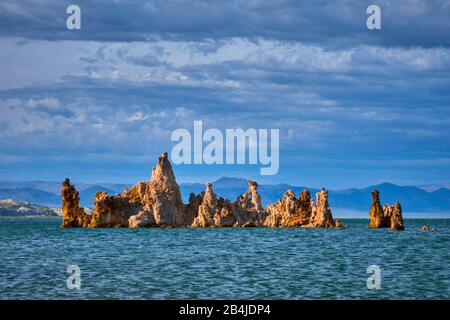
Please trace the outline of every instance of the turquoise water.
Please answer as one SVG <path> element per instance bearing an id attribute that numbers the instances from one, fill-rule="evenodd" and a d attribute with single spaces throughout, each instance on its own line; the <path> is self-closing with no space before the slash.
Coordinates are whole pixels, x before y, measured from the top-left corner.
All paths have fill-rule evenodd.
<path id="1" fill-rule="evenodd" d="M 406 220 L 406 232 L 393 232 L 386 229 L 368 230 L 366 220 L 343 220 L 350 227 L 346 229 L 271 229 L 267 228 L 225 229 L 61 229 L 59 219 L 0 219 L 0 299 L 362 299 L 450 299 L 450 220 Z M 381 289 L 369 290 L 366 285 L 367 267 L 376 264 L 381 269 Z M 81 268 L 81 288 L 71 290 L 66 287 L 67 267 L 75 264 Z M 438 232 L 424 232 L 419 229 L 424 224 L 438 226 Z"/>

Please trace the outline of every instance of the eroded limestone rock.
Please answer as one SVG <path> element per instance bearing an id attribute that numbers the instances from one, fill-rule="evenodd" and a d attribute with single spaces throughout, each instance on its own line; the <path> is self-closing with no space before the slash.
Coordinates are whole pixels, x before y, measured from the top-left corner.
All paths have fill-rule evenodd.
<path id="1" fill-rule="evenodd" d="M 291 189 L 284 193 L 283 198 L 276 203 L 269 205 L 267 209 L 268 214 L 264 222 L 264 226 L 273 227 L 335 227 L 335 223 L 332 216 L 328 201 L 328 192 L 325 188 L 316 194 L 316 205 L 311 197 L 309 190 L 305 189 L 300 194 L 298 200 Z"/>
<path id="2" fill-rule="evenodd" d="M 403 220 L 402 215 L 402 209 L 400 203 L 396 202 L 393 207 L 391 212 L 390 223 L 390 228 L 393 230 L 404 230 Z"/>
<path id="3" fill-rule="evenodd" d="M 200 195 L 191 194 L 187 205 L 183 204 L 179 187 L 176 181 L 167 153 L 162 153 L 158 160 L 157 166 L 153 169 L 150 181 L 139 183 L 129 189 L 125 189 L 123 193 L 110 196 L 107 192 L 99 191 L 95 194 L 94 201 L 95 206 L 92 214 L 87 214 L 79 205 L 79 194 L 67 178 L 64 182 L 62 188 L 63 227 L 129 227 L 133 228 L 146 227 L 250 227 L 258 226 L 275 227 L 341 227 L 342 223 L 338 221 L 334 222 L 328 200 L 328 192 L 324 188 L 316 194 L 316 204 L 311 197 L 310 192 L 306 189 L 301 192 L 297 199 L 292 190 L 288 190 L 279 201 L 264 208 L 258 190 L 258 184 L 254 181 L 248 179 L 248 190 L 238 197 L 235 202 L 217 196 L 214 192 L 212 184 L 207 184 L 204 192 Z M 399 213 L 389 215 L 398 229 L 402 226 L 401 210 L 399 206 L 388 210 Z"/>
<path id="4" fill-rule="evenodd" d="M 249 210 L 253 211 L 258 212 L 262 210 L 261 198 L 258 192 L 258 185 L 255 181 L 249 180 L 247 180 L 248 186 L 249 187 L 247 191 L 243 194 L 239 196 L 236 202 L 243 210 Z"/>
<path id="5" fill-rule="evenodd" d="M 88 227 L 90 223 L 91 216 L 85 213 L 83 208 L 79 208 L 79 194 L 73 185 L 70 184 L 70 180 L 66 178 L 63 183 L 61 188 L 62 202 L 62 227 Z"/>
<path id="6" fill-rule="evenodd" d="M 137 215 L 132 215 L 128 220 L 128 227 L 133 228 L 149 227 L 154 226 L 156 225 L 156 221 L 155 221 L 153 213 L 149 210 L 140 210 Z"/>
<path id="7" fill-rule="evenodd" d="M 323 189 L 316 194 L 316 205 L 312 209 L 312 215 L 308 227 L 313 227 L 328 228 L 335 227 L 335 222 L 334 222 L 328 200 L 328 191 L 325 189 Z"/>
<path id="8" fill-rule="evenodd" d="M 335 227 L 338 228 L 343 228 L 344 226 L 341 220 L 335 220 Z"/>
<path id="9" fill-rule="evenodd" d="M 402 211 L 400 203 L 396 202 L 393 206 L 389 204 L 385 204 L 382 209 L 379 197 L 379 192 L 376 188 L 372 193 L 372 203 L 369 214 L 370 220 L 369 224 L 369 228 L 390 228 L 393 230 L 404 230 L 403 220 L 402 215 Z"/>
<path id="10" fill-rule="evenodd" d="M 202 201 L 198 209 L 198 215 L 194 219 L 192 226 L 195 227 L 209 227 L 215 225 L 214 218 L 216 214 L 220 214 L 221 209 L 218 205 L 217 197 L 215 193 L 213 192 L 211 183 L 207 183 L 205 192 L 203 194 Z"/>
<path id="11" fill-rule="evenodd" d="M 101 191 L 97 192 L 94 197 L 94 210 L 92 215 L 85 214 L 83 210 L 78 207 L 79 199 L 78 193 L 68 180 L 64 181 L 61 191 L 62 193 L 63 227 L 118 227 L 166 226 L 185 226 L 190 225 L 196 215 L 195 202 L 186 206 L 182 203 L 180 191 L 175 179 L 167 154 L 163 153 L 159 158 L 157 166 L 153 169 L 151 181 L 141 182 L 119 194 L 110 197 L 107 192 Z"/>
<path id="12" fill-rule="evenodd" d="M 376 188 L 372 193 L 372 202 L 369 214 L 370 219 L 369 228 L 382 228 L 390 226 L 390 222 L 385 216 L 385 211 L 386 213 L 390 210 L 390 206 L 385 206 L 384 211 L 383 209 L 380 202 L 379 196 L 379 192 Z"/>
<path id="13" fill-rule="evenodd" d="M 238 197 L 236 201 L 233 204 L 230 200 L 219 197 L 213 192 L 212 185 L 208 183 L 202 197 L 202 201 L 198 209 L 198 214 L 192 225 L 194 227 L 207 227 L 211 226 L 218 227 L 242 227 L 259 226 L 265 215 L 265 210 L 262 208 L 261 201 L 257 188 L 257 183 L 250 180 L 248 182 L 249 188 L 246 192 Z"/>
<path id="14" fill-rule="evenodd" d="M 98 191 L 94 197 L 94 210 L 90 227 L 128 227 L 128 221 L 130 217 L 137 214 L 143 209 L 142 204 L 137 201 L 133 201 L 129 199 L 124 195 L 119 195 L 109 196 L 107 192 L 103 191 Z"/>
<path id="15" fill-rule="evenodd" d="M 148 204 L 152 209 L 157 224 L 163 226 L 184 226 L 189 225 L 194 221 L 190 221 L 185 213 L 186 211 L 185 205 L 182 203 L 182 199 L 179 187 L 176 181 L 167 153 L 165 151 L 159 158 L 157 166 L 152 171 L 152 176 L 151 180 L 148 184 L 147 194 L 148 198 Z"/>

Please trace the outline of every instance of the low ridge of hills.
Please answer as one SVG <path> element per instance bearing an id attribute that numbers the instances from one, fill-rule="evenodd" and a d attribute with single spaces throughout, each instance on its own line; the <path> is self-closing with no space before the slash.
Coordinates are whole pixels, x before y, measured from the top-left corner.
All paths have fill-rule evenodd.
<path id="1" fill-rule="evenodd" d="M 384 183 L 363 188 L 353 188 L 338 190 L 329 190 L 329 201 L 333 210 L 342 211 L 354 211 L 367 212 L 371 204 L 371 191 L 376 188 L 380 191 L 382 203 L 392 203 L 396 201 L 400 202 L 404 211 L 415 212 L 436 213 L 446 216 L 450 216 L 450 189 L 444 187 L 422 188 L 414 186 L 400 186 L 390 183 Z M 36 181 L 24 182 L 0 181 L 0 199 L 12 199 L 17 202 L 23 202 L 50 207 L 59 207 L 61 203 L 60 190 L 61 182 Z M 76 187 L 80 194 L 80 204 L 84 206 L 93 207 L 94 193 L 100 190 L 106 191 L 111 195 L 122 192 L 127 187 L 132 185 L 123 184 L 101 183 L 92 184 L 84 183 L 75 183 Z M 224 177 L 212 182 L 214 192 L 220 196 L 234 200 L 247 189 L 246 179 Z M 306 187 L 286 184 L 266 185 L 262 184 L 258 187 L 264 205 L 275 202 L 282 197 L 285 191 L 292 189 L 296 195 Z M 180 187 L 183 199 L 187 204 L 190 192 L 198 194 L 205 190 L 205 185 L 201 183 L 181 183 Z M 313 188 L 308 188 L 313 195 L 319 189 Z"/>
<path id="2" fill-rule="evenodd" d="M 56 208 L 50 208 L 46 206 L 39 205 L 28 202 L 23 202 L 15 201 L 11 199 L 7 199 L 3 200 L 0 200 L 0 216 L 55 216 L 60 215 L 60 209 Z"/>

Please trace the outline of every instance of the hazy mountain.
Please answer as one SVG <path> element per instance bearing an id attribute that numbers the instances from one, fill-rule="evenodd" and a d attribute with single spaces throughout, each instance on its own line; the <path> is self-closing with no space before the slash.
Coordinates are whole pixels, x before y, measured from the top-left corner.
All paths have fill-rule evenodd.
<path id="1" fill-rule="evenodd" d="M 329 191 L 329 201 L 333 209 L 342 212 L 368 212 L 371 202 L 371 191 L 376 188 L 380 190 L 382 203 L 399 201 L 402 205 L 404 211 L 415 212 L 427 212 L 445 214 L 450 214 L 450 188 L 439 188 L 429 192 L 421 187 L 409 186 L 399 186 L 389 183 L 380 184 L 359 189 L 353 188 Z M 17 201 L 25 201 L 43 205 L 60 206 L 61 200 L 59 191 L 61 183 L 55 182 L 34 181 L 30 182 L 18 182 L 0 181 L 0 199 L 13 199 Z M 120 193 L 126 188 L 132 185 L 105 183 L 92 184 L 84 183 L 74 183 L 80 194 L 81 205 L 92 207 L 95 192 L 102 190 L 113 196 L 116 192 Z M 214 191 L 220 196 L 234 200 L 247 189 L 246 179 L 224 177 L 212 182 Z M 262 199 L 264 205 L 274 202 L 283 197 L 285 191 L 292 189 L 297 195 L 306 187 L 284 184 L 276 185 L 260 185 L 259 188 Z M 196 183 L 185 183 L 180 185 L 183 200 L 187 203 L 191 192 L 199 194 L 205 190 L 204 184 Z M 308 188 L 313 195 L 319 190 L 314 188 Z"/>
<path id="2" fill-rule="evenodd" d="M 450 189 L 450 182 L 446 182 L 448 183 L 434 184 L 433 184 L 420 185 L 416 186 L 428 192 L 431 192 L 436 191 L 443 188 L 446 189 Z"/>
<path id="3" fill-rule="evenodd" d="M 332 208 L 341 208 L 350 209 L 354 211 L 368 211 L 371 204 L 371 191 L 376 188 L 380 190 L 381 198 L 382 203 L 393 203 L 398 200 L 402 205 L 404 211 L 425 212 L 437 212 L 450 213 L 450 190 L 445 188 L 440 189 L 432 192 L 428 192 L 420 188 L 412 186 L 399 186 L 389 183 L 382 183 L 384 184 L 375 185 L 360 189 L 354 188 L 339 190 L 329 190 L 329 200 Z M 246 179 L 230 178 L 222 178 L 213 183 L 213 190 L 220 196 L 234 200 L 247 189 Z M 283 197 L 285 191 L 292 189 L 297 196 L 305 187 L 285 184 L 279 184 L 277 185 L 260 185 L 259 190 L 264 205 L 274 202 Z M 199 193 L 205 189 L 204 184 L 186 184 L 181 186 L 184 201 L 187 201 L 190 192 Z M 308 188 L 313 196 L 319 190 L 314 188 Z"/>
<path id="4" fill-rule="evenodd" d="M 106 189 L 111 190 L 115 193 L 121 193 L 123 192 L 125 188 L 130 188 L 134 185 L 130 184 L 124 184 L 106 183 L 98 183 L 98 185 L 102 187 L 106 192 Z M 92 184 L 88 187 L 91 188 Z"/>
<path id="5" fill-rule="evenodd" d="M 100 185 L 94 185 L 80 191 L 79 190 L 80 200 L 80 204 L 83 206 L 92 206 L 95 193 L 98 191 L 104 191 L 108 192 L 109 195 L 113 195 L 117 192 L 114 190 L 112 190 L 104 187 Z M 61 202 L 61 199 L 59 199 L 59 202 Z"/>
<path id="6" fill-rule="evenodd" d="M 61 206 L 61 196 L 60 194 L 61 182 L 41 181 L 27 181 L 23 182 L 5 181 L 0 181 L 0 199 L 13 199 L 16 201 L 23 201 L 50 206 Z M 80 194 L 80 199 L 81 205 L 93 206 L 93 199 L 96 191 L 106 191 L 113 196 L 117 192 L 122 193 L 125 188 L 132 185 L 107 183 L 101 184 L 77 183 L 75 185 Z"/>
<path id="7" fill-rule="evenodd" d="M 61 201 L 61 197 L 55 194 L 49 192 L 28 187 L 17 187 L 17 184 L 15 188 L 8 189 L 4 188 L 0 188 L 0 199 L 12 199 L 18 201 L 30 202 L 43 205 L 58 205 Z"/>

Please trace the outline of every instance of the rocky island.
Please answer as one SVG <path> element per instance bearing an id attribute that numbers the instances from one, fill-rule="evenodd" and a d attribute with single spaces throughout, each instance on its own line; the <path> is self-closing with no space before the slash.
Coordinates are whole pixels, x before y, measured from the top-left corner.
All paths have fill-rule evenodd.
<path id="1" fill-rule="evenodd" d="M 369 228 L 389 228 L 389 227 L 393 230 L 404 230 L 403 220 L 402 215 L 402 209 L 400 203 L 396 202 L 394 205 L 386 204 L 382 207 L 380 202 L 379 193 L 378 189 L 372 192 L 372 203 L 369 214 L 370 218 Z"/>
<path id="2" fill-rule="evenodd" d="M 275 203 L 263 208 L 258 190 L 258 184 L 248 179 L 248 190 L 234 201 L 217 196 L 214 192 L 212 184 L 208 183 L 204 192 L 198 196 L 191 192 L 188 205 L 183 203 L 179 187 L 176 181 L 167 153 L 163 153 L 159 158 L 157 165 L 152 171 L 151 181 L 145 182 L 140 182 L 130 189 L 125 189 L 124 193 L 111 196 L 103 191 L 96 192 L 94 199 L 94 209 L 92 214 L 88 214 L 79 205 L 79 194 L 67 178 L 63 183 L 61 188 L 62 200 L 63 227 L 190 227 L 342 227 L 341 221 L 334 221 L 328 202 L 328 192 L 324 189 L 316 193 L 316 204 L 306 188 L 297 199 L 292 191 L 288 190 L 282 199 Z"/>
<path id="3" fill-rule="evenodd" d="M 254 181 L 248 179 L 248 190 L 242 194 L 233 202 L 218 196 L 214 193 L 212 184 L 207 183 L 205 191 L 198 195 L 191 192 L 188 205 L 183 203 L 180 190 L 171 166 L 167 153 L 162 153 L 158 160 L 157 166 L 153 169 L 150 181 L 138 183 L 130 189 L 125 189 L 123 193 L 110 196 L 106 191 L 98 191 L 94 197 L 94 209 L 92 213 L 88 213 L 79 206 L 79 193 L 67 178 L 63 183 L 61 188 L 62 200 L 62 227 L 83 227 L 87 228 L 110 227 L 128 227 L 132 228 L 145 227 L 289 227 L 328 228 L 343 227 L 342 221 L 334 220 L 328 201 L 328 191 L 324 188 L 316 194 L 316 201 L 312 198 L 308 189 L 303 190 L 297 198 L 292 190 L 286 191 L 282 199 L 264 208 L 258 190 L 258 184 Z M 390 211 L 389 219 L 398 225 L 404 226 L 401 219 L 401 206 L 396 204 Z M 382 223 L 372 223 L 371 213 L 371 226 L 378 227 L 385 227 L 385 217 Z M 379 210 L 375 212 L 374 219 L 378 219 Z"/>

